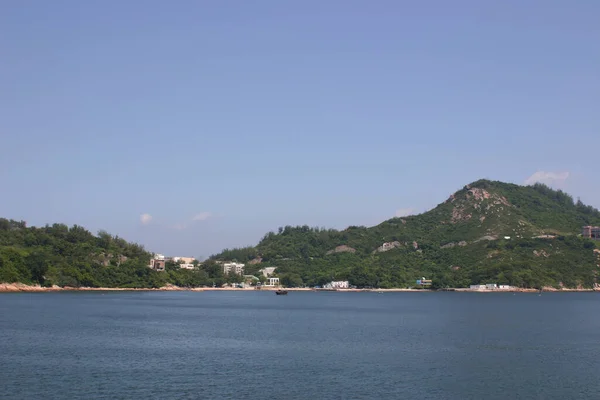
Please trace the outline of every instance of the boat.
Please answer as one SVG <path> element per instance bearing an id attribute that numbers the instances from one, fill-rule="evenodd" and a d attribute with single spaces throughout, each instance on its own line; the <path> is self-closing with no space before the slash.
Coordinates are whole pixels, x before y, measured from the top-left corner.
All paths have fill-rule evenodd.
<path id="1" fill-rule="evenodd" d="M 276 290 L 275 293 L 277 295 L 287 295 L 288 291 L 287 293 L 287 290 Z"/>

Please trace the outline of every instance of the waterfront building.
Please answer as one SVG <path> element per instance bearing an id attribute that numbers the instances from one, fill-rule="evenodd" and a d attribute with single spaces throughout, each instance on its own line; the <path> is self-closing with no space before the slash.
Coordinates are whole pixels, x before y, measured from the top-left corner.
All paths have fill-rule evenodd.
<path id="1" fill-rule="evenodd" d="M 244 267 L 245 265 L 241 263 L 230 262 L 228 263 L 224 263 L 223 266 L 223 273 L 226 274 L 233 274 L 242 275 L 244 271 Z"/>

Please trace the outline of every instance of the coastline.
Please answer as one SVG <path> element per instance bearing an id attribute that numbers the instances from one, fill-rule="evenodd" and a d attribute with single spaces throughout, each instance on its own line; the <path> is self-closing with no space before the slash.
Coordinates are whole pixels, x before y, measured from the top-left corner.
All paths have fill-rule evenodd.
<path id="1" fill-rule="evenodd" d="M 169 285 L 159 288 L 124 288 L 64 287 L 55 286 L 49 287 L 43 287 L 39 285 L 28 285 L 20 283 L 0 283 L 0 293 L 24 293 L 47 292 L 78 291 L 186 291 L 200 292 L 207 291 L 257 291 L 255 288 L 206 287 L 188 288 Z M 499 289 L 488 289 L 478 290 L 467 288 L 452 288 L 439 290 L 425 289 L 412 289 L 402 288 L 380 289 L 338 289 L 334 290 L 306 288 L 283 288 L 288 291 L 345 292 L 424 292 L 432 292 L 443 291 L 477 293 L 532 293 L 539 292 L 539 289 L 523 288 Z M 593 292 L 600 291 L 595 289 L 573 288 L 566 288 L 558 289 L 551 287 L 544 287 L 542 292 Z M 259 291 L 274 291 L 280 289 L 275 287 L 263 287 Z"/>

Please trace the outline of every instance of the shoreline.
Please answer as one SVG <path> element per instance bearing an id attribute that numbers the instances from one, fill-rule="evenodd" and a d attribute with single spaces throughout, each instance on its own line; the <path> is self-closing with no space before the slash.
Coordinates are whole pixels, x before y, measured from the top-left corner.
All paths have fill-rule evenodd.
<path id="1" fill-rule="evenodd" d="M 97 291 L 190 291 L 195 292 L 212 291 L 274 291 L 280 289 L 291 291 L 334 292 L 379 292 L 383 293 L 390 292 L 440 292 L 444 291 L 449 292 L 486 293 L 534 293 L 539 292 L 539 289 L 522 288 L 502 289 L 488 289 L 478 290 L 467 288 L 451 288 L 438 290 L 428 289 L 393 288 L 389 289 L 336 289 L 288 288 L 264 287 L 258 290 L 253 287 L 249 288 L 238 288 L 206 287 L 188 288 L 169 285 L 159 288 L 108 288 L 104 287 L 100 288 L 88 287 L 62 287 L 56 286 L 48 287 L 44 287 L 37 285 L 28 285 L 20 283 L 0 283 L 0 293 L 24 293 L 47 292 L 80 291 L 88 292 Z M 597 292 L 598 290 L 592 288 L 588 289 L 580 288 L 564 288 L 560 289 L 545 287 L 542 292 Z"/>

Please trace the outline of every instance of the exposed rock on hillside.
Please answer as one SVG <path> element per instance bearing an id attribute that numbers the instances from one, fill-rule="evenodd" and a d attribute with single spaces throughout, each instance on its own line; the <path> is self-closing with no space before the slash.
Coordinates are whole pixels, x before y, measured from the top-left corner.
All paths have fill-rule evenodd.
<path id="1" fill-rule="evenodd" d="M 536 251 L 538 250 L 533 250 L 533 254 L 537 257 L 543 256 L 544 257 L 549 257 L 549 254 L 544 250 Z"/>
<path id="2" fill-rule="evenodd" d="M 327 255 L 335 253 L 339 253 L 346 252 L 355 253 L 356 251 L 357 250 L 353 248 L 346 245 L 342 245 L 338 246 L 334 249 L 329 251 L 326 253 Z"/>
<path id="3" fill-rule="evenodd" d="M 388 242 L 384 243 L 373 252 L 385 252 L 401 246 L 401 243 L 398 241 L 394 241 L 392 242 Z"/>

